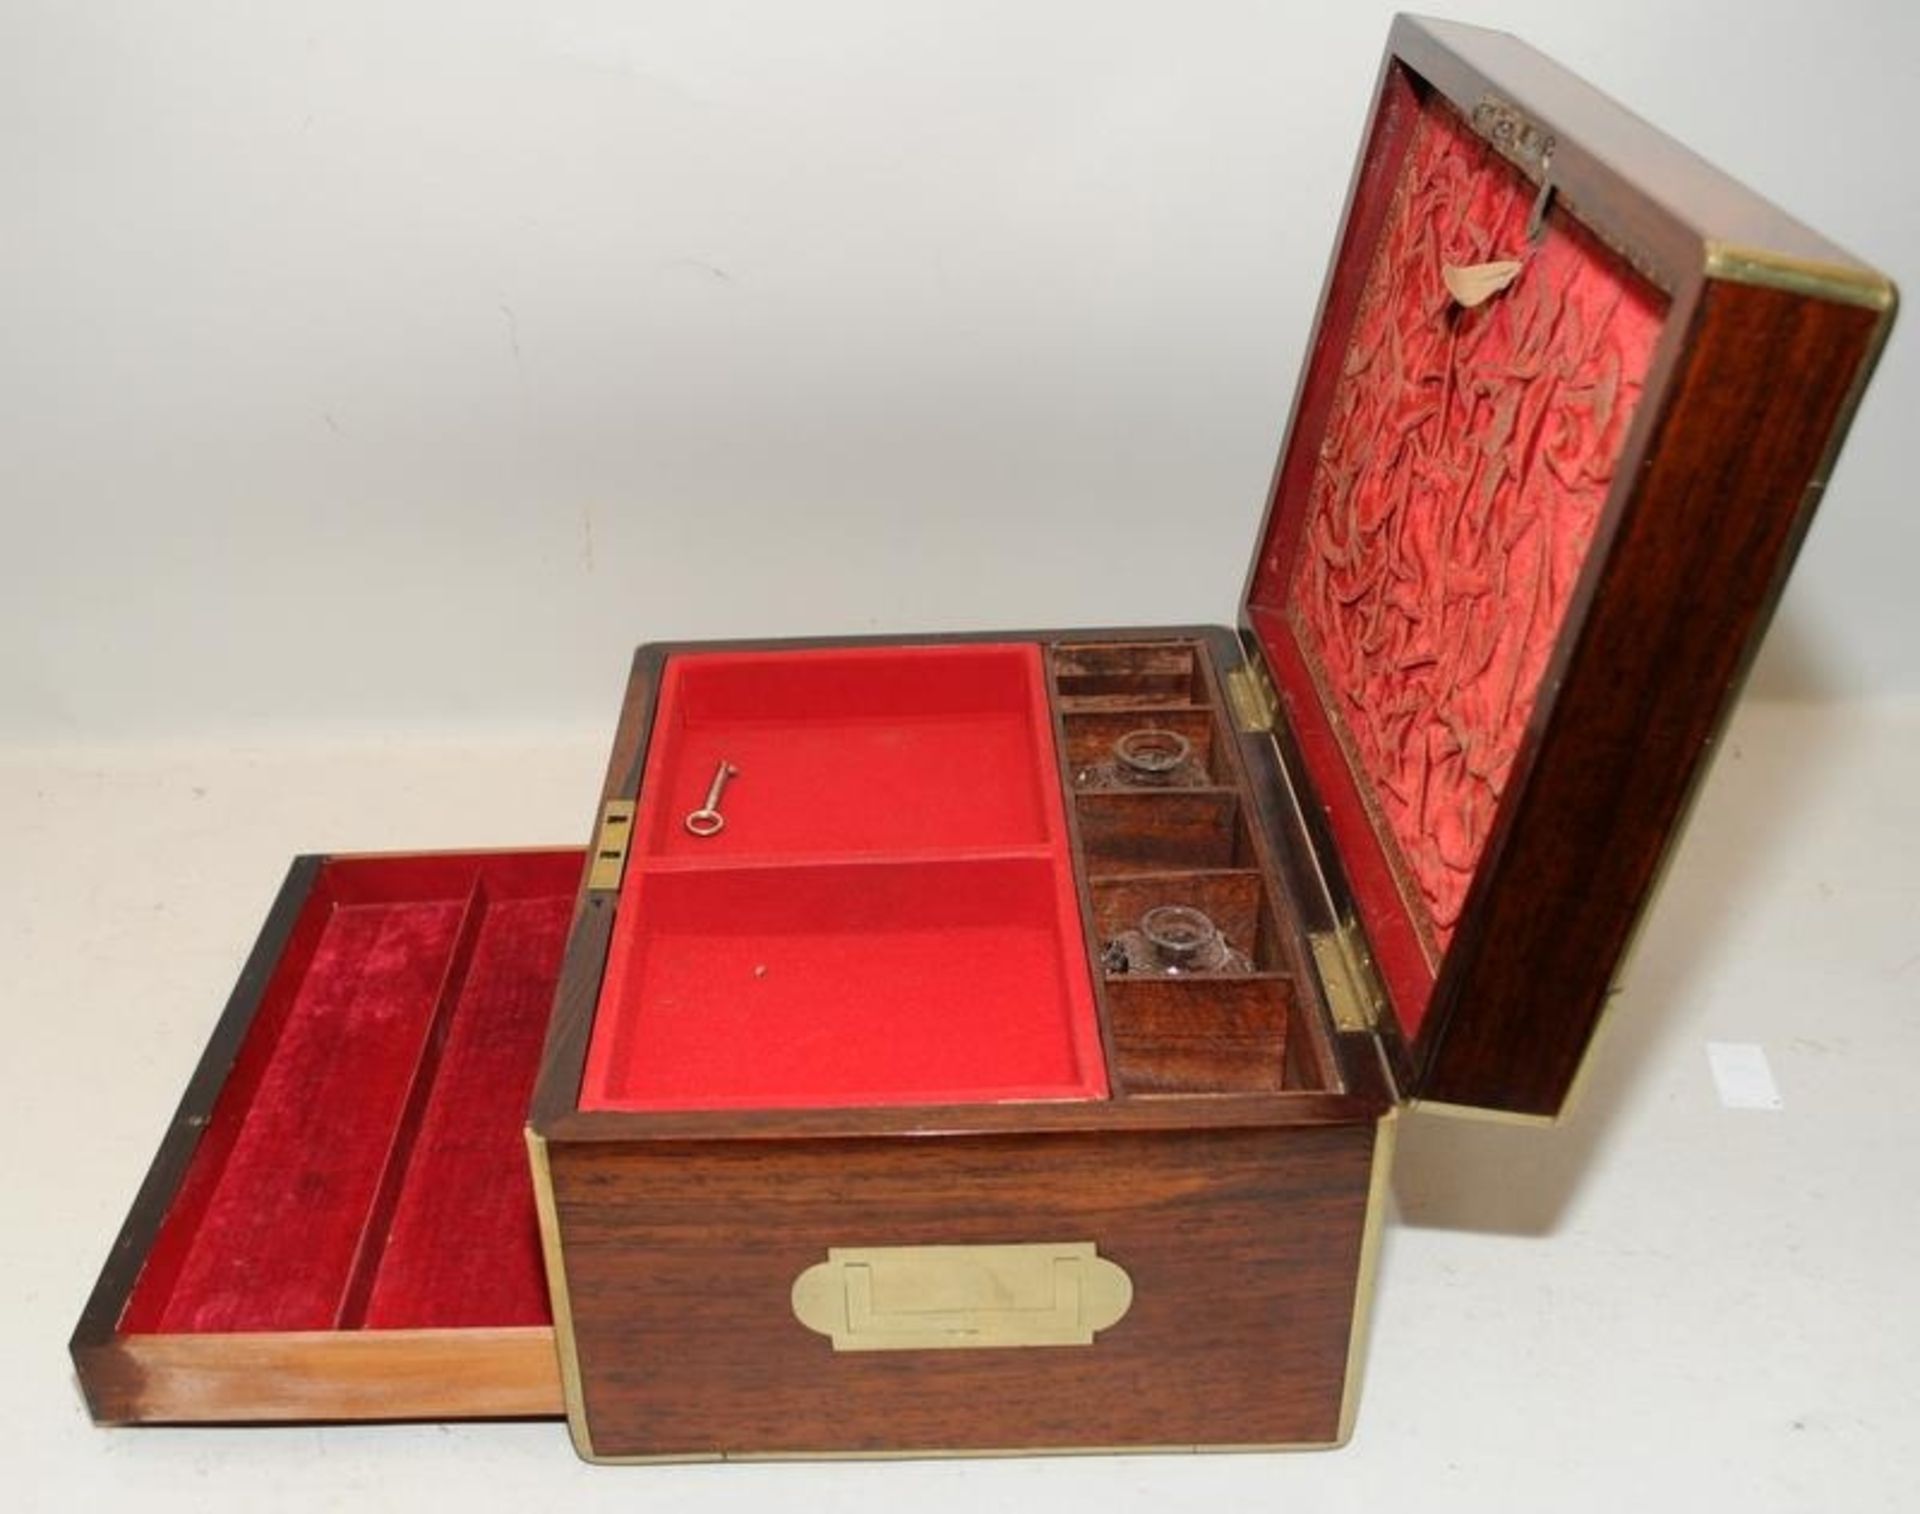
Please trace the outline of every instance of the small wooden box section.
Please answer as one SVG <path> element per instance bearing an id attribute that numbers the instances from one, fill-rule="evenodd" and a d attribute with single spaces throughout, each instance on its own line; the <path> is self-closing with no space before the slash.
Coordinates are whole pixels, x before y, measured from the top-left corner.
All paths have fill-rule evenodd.
<path id="1" fill-rule="evenodd" d="M 1238 730 L 1217 668 L 1239 666 L 1237 638 L 1217 630 L 1144 636 L 1073 634 L 1022 641 L 641 650 L 621 723 L 609 796 L 639 807 L 623 884 L 586 893 L 535 1109 L 535 1143 L 579 1447 L 595 1459 L 1212 1444 L 1329 1445 L 1344 1436 L 1364 1243 L 1377 1209 L 1391 1103 L 1372 1055 L 1342 1057 L 1305 953 L 1311 918 L 1297 907 L 1265 738 Z M 779 685 L 844 689 L 821 671 L 848 661 L 909 699 L 863 710 L 862 740 L 842 752 L 855 771 L 885 753 L 886 788 L 916 833 L 897 858 L 859 809 L 858 860 L 833 857 L 829 830 L 776 868 L 770 854 L 795 827 L 779 808 L 856 778 L 783 775 L 785 753 L 813 761 L 811 742 L 782 740 L 821 712 Z M 990 759 L 895 766 L 893 754 L 967 742 L 938 693 L 939 674 L 988 660 L 1023 670 L 1028 727 Z M 1205 970 L 1117 958 L 1113 946 L 1159 906 L 1202 910 L 1234 956 Z M 753 731 L 690 740 L 683 691 L 744 666 L 760 681 Z M 659 845 L 721 761 L 738 766 L 742 801 L 714 846 Z M 1094 774 L 1130 732 L 1178 733 L 1184 764 L 1130 784 Z M 1074 1078 L 1035 1079 L 1035 1041 L 1057 1047 L 1061 1005 L 1087 1009 Z M 704 969 L 697 982 L 632 972 L 663 940 L 697 939 Z M 1047 970 L 1021 982 L 996 973 L 1010 910 L 1016 928 L 1047 946 Z M 1055 868 L 1071 918 L 1038 907 L 1049 891 L 1017 870 Z M 1016 833 L 999 826 L 1006 788 L 1039 792 Z M 840 908 L 836 869 L 861 879 L 858 907 Z M 1097 1305 L 1086 1267 L 1125 1294 Z M 968 808 L 993 818 L 991 832 L 954 822 Z M 903 956 L 888 940 L 900 928 L 925 948 Z M 991 909 L 960 876 L 981 870 Z"/>
<path id="2" fill-rule="evenodd" d="M 614 938 L 579 1100 L 583 1110 L 712 1109 L 967 1102 L 982 1098 L 1099 1097 L 1105 1090 L 1097 1017 L 1087 977 L 1067 820 L 1060 791 L 1045 671 L 1036 645 L 973 643 L 939 646 L 716 652 L 665 663 L 619 907 L 625 926 Z M 721 770 L 727 773 L 716 832 L 697 835 L 688 825 Z"/>
<path id="3" fill-rule="evenodd" d="M 574 849 L 531 853 L 300 859 L 294 864 L 75 1333 L 73 1352 L 95 1418 L 107 1421 L 381 1419 L 558 1414 L 562 1401 L 521 1116 L 531 1090 L 584 856 Z"/>

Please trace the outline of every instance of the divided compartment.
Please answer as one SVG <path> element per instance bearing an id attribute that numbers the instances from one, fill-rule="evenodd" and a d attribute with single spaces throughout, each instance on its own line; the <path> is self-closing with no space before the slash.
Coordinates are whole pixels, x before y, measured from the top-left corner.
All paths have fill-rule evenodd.
<path id="1" fill-rule="evenodd" d="M 1038 643 L 957 643 L 670 653 L 660 675 L 634 830 L 578 1098 L 579 1109 L 658 1111 L 843 1107 L 1106 1098 L 1108 1088 L 1096 1002 L 1074 874 L 1045 664 Z M 721 794 L 722 828 L 703 837 L 686 828 L 722 762 L 737 770 Z"/>
<path id="2" fill-rule="evenodd" d="M 1212 922 L 1223 941 L 1250 962 L 1250 970 L 1225 969 L 1194 974 L 1204 980 L 1286 972 L 1286 962 L 1268 901 L 1265 883 L 1257 869 L 1209 870 L 1127 874 L 1093 878 L 1089 886 L 1096 943 L 1104 945 L 1126 931 L 1137 928 L 1147 912 L 1158 907 L 1173 906 L 1200 910 Z M 1109 981 L 1124 974 L 1107 971 Z"/>
<path id="3" fill-rule="evenodd" d="M 646 927 L 620 936 L 610 957 L 580 1107 L 666 1110 L 931 1104 L 1105 1097 L 1106 1079 L 1075 894 L 1049 856 L 657 871 L 641 875 L 623 903 Z"/>
<path id="4" fill-rule="evenodd" d="M 962 644 L 817 648 L 673 655 L 665 663 L 641 789 L 634 844 L 639 858 L 702 865 L 750 859 L 874 856 L 1047 846 L 1058 836 L 1045 676 L 1034 644 Z M 717 803 L 725 825 L 711 836 L 690 833 L 686 817 L 703 807 L 721 763 L 733 769 Z"/>
<path id="5" fill-rule="evenodd" d="M 1289 1033 L 1298 998 L 1279 930 L 1273 873 L 1254 834 L 1250 797 L 1225 724 L 1217 677 L 1206 645 L 1197 639 L 1056 645 L 1051 660 L 1086 886 L 1117 1092 L 1123 1096 L 1273 1092 L 1321 1085 L 1320 1059 Z M 1199 910 L 1250 966 L 1211 972 L 1114 970 L 1104 951 L 1126 932 L 1139 932 L 1147 911 L 1164 906 Z M 1186 744 L 1188 761 L 1169 777 L 1118 774 L 1116 743 L 1132 731 L 1171 732 Z"/>
<path id="6" fill-rule="evenodd" d="M 301 859 L 220 1026 L 74 1343 L 103 1419 L 375 1418 L 556 1413 L 560 1405 L 547 1289 L 523 1127 L 584 858 L 570 851 Z"/>
<path id="7" fill-rule="evenodd" d="M 1119 873 L 1233 869 L 1258 870 L 1262 862 L 1252 834 L 1242 780 L 1221 727 L 1217 704 L 1210 702 L 1169 708 L 1152 704 L 1108 707 L 1098 712 L 1062 712 L 1069 769 L 1075 788 L 1073 799 L 1085 867 L 1090 880 Z M 1167 731 L 1179 735 L 1188 745 L 1197 781 L 1106 785 L 1082 780 L 1085 769 L 1114 753 L 1115 743 L 1132 731 Z M 1201 661 L 1192 676 L 1192 689 L 1205 696 L 1211 689 L 1210 670 Z M 1189 657 L 1202 658 L 1205 650 L 1194 643 L 1176 643 Z"/>
<path id="8" fill-rule="evenodd" d="M 1261 874 L 1254 870 L 1126 875 L 1093 880 L 1090 887 L 1095 938 L 1104 944 L 1139 926 L 1148 911 L 1167 905 L 1204 912 L 1228 947 L 1246 956 L 1249 968 L 1171 975 L 1107 970 L 1102 988 L 1116 1063 L 1114 1081 L 1129 1094 L 1271 1092 L 1303 1084 L 1304 1068 L 1289 1069 L 1289 1025 L 1296 1001 Z"/>
<path id="9" fill-rule="evenodd" d="M 1161 706 L 1205 706 L 1210 703 L 1200 644 L 1182 639 L 1060 644 L 1053 646 L 1051 661 L 1054 685 L 1061 711 L 1147 708 Z"/>
<path id="10" fill-rule="evenodd" d="M 1077 791 L 1164 792 L 1170 789 L 1223 786 L 1233 782 L 1224 750 L 1215 742 L 1213 715 L 1203 707 L 1078 710 L 1062 713 L 1067 766 L 1073 786 Z M 1155 771 L 1156 757 L 1166 770 Z"/>
<path id="11" fill-rule="evenodd" d="M 1090 880 L 1123 873 L 1256 868 L 1259 860 L 1249 830 L 1240 792 L 1233 788 L 1183 790 L 1103 790 L 1077 793 L 1075 802 L 1085 863 Z"/>

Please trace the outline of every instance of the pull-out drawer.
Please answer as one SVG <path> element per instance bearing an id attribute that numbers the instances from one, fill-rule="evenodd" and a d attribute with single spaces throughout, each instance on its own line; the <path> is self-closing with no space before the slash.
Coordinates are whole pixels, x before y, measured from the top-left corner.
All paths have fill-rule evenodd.
<path id="1" fill-rule="evenodd" d="M 523 1128 L 584 857 L 575 850 L 298 859 L 287 880 L 167 1134 L 73 1338 L 73 1355 L 94 1417 L 119 1422 L 386 1419 L 560 1415 L 564 1407 Z"/>

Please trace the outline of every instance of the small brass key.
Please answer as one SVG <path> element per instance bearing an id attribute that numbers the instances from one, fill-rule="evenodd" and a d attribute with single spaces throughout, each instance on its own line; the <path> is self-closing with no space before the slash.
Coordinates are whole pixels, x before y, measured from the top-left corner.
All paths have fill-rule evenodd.
<path id="1" fill-rule="evenodd" d="M 688 813 L 684 822 L 686 829 L 697 837 L 710 837 L 717 834 L 724 828 L 725 819 L 719 808 L 722 792 L 728 780 L 738 774 L 739 769 L 722 758 L 719 764 L 702 806 Z"/>

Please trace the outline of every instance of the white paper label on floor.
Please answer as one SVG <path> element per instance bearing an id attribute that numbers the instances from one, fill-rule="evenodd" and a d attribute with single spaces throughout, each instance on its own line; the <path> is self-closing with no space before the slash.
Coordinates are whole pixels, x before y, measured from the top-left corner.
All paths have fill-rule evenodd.
<path id="1" fill-rule="evenodd" d="M 1780 1110 L 1783 1105 L 1763 1047 L 1754 1043 L 1708 1042 L 1707 1053 L 1711 1070 L 1722 1106 L 1729 1109 Z"/>

